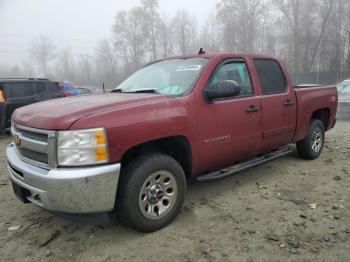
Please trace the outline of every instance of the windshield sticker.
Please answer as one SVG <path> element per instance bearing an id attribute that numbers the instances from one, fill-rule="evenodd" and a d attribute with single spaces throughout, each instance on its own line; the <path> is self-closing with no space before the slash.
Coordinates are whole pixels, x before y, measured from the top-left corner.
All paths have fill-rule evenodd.
<path id="1" fill-rule="evenodd" d="M 199 71 L 202 67 L 202 65 L 185 65 L 183 66 L 179 66 L 177 70 L 176 70 L 177 72 L 186 71 Z"/>

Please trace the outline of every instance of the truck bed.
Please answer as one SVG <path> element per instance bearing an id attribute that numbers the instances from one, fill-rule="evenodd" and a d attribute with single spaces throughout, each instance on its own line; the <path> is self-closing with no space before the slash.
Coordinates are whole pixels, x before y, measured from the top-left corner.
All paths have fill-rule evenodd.
<path id="1" fill-rule="evenodd" d="M 296 142 L 302 139 L 306 136 L 309 126 L 310 120 L 312 117 L 313 112 L 323 109 L 327 109 L 328 115 L 327 119 L 329 119 L 325 127 L 328 131 L 334 124 L 338 105 L 337 90 L 335 85 L 331 85 L 329 86 L 317 86 L 303 87 L 295 88 L 295 92 L 298 106 L 297 121 L 297 127 L 293 141 Z"/>

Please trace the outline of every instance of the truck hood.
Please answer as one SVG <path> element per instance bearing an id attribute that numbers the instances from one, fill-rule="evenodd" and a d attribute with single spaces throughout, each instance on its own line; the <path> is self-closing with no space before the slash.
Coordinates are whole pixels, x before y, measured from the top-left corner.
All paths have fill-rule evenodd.
<path id="1" fill-rule="evenodd" d="M 88 95 L 62 98 L 38 103 L 17 109 L 12 116 L 12 121 L 16 124 L 34 128 L 50 130 L 68 130 L 72 124 L 78 120 L 84 117 L 108 111 L 129 107 L 133 107 L 152 103 L 165 102 L 171 99 L 169 97 L 152 94 L 131 94 L 109 93 L 104 94 Z"/>

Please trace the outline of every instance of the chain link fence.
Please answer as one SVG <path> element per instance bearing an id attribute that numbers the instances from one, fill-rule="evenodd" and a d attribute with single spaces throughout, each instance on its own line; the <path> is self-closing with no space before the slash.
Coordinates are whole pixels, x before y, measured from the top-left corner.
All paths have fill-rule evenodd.
<path id="1" fill-rule="evenodd" d="M 294 85 L 306 84 L 327 85 L 331 85 L 340 83 L 344 80 L 346 79 L 350 79 L 350 71 L 324 71 L 322 72 L 317 72 L 299 73 L 295 73 L 291 74 L 291 77 Z"/>

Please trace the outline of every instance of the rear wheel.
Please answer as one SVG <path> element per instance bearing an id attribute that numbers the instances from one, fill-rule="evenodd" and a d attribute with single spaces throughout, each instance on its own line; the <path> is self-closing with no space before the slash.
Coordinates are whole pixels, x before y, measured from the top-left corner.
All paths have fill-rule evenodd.
<path id="1" fill-rule="evenodd" d="M 116 211 L 124 224 L 128 224 L 139 231 L 150 232 L 158 230 L 168 225 L 177 215 L 180 211 L 183 204 L 186 188 L 186 181 L 183 169 L 173 158 L 163 154 L 151 154 L 140 157 L 127 166 L 122 175 L 118 192 L 118 205 Z"/>
<path id="2" fill-rule="evenodd" d="M 305 159 L 310 159 L 310 160 L 318 158 L 322 152 L 325 140 L 325 129 L 324 125 L 320 120 L 314 119 L 311 122 L 309 131 L 306 137 L 301 141 L 296 143 L 297 149 L 297 151 L 300 156 Z"/>

